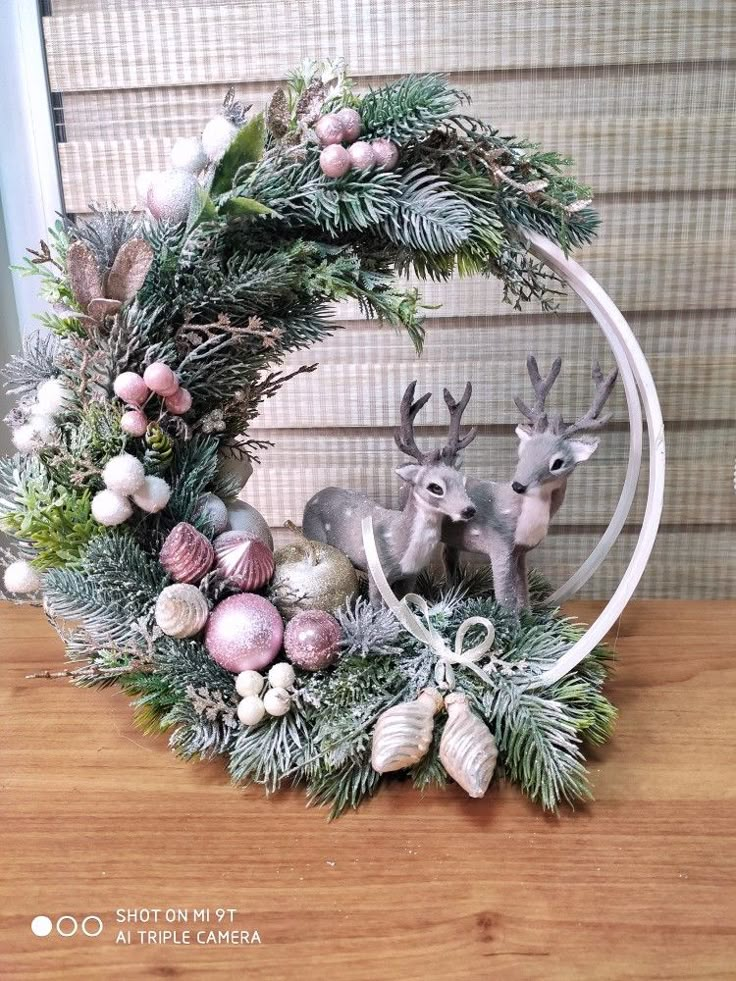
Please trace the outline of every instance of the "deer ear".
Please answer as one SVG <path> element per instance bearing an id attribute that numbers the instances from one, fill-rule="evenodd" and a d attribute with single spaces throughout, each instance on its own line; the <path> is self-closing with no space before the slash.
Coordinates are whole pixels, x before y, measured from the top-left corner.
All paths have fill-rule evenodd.
<path id="1" fill-rule="evenodd" d="M 599 442 L 598 438 L 590 441 L 584 440 L 568 440 L 568 446 L 572 452 L 575 463 L 579 463 L 588 460 L 598 448 Z"/>
<path id="2" fill-rule="evenodd" d="M 410 483 L 414 482 L 420 469 L 422 468 L 415 464 L 407 464 L 397 468 L 395 472 L 401 479 Z"/>
<path id="3" fill-rule="evenodd" d="M 522 444 L 529 440 L 531 438 L 531 434 L 524 426 L 518 425 L 515 430 L 517 436 Z"/>

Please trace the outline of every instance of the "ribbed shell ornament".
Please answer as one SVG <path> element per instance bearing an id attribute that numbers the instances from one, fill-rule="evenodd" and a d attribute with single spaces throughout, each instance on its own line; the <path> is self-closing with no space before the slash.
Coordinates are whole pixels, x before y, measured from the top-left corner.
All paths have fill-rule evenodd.
<path id="1" fill-rule="evenodd" d="M 466 695 L 455 692 L 444 697 L 448 718 L 440 741 L 439 758 L 448 775 L 464 789 L 470 797 L 479 798 L 484 797 L 492 778 L 498 754 L 494 737 L 483 721 L 471 711 Z"/>
<path id="2" fill-rule="evenodd" d="M 272 552 L 264 542 L 248 534 L 238 531 L 228 531 L 219 535 L 213 542 L 217 567 L 223 575 L 241 590 L 248 592 L 258 590 L 270 580 L 274 571 L 274 560 Z"/>
<path id="3" fill-rule="evenodd" d="M 442 695 L 435 689 L 429 688 L 423 690 L 415 701 L 402 703 L 388 709 L 379 716 L 374 731 L 372 745 L 371 763 L 374 770 L 379 773 L 393 772 L 416 764 L 425 756 L 431 744 L 433 731 L 434 717 L 441 708 L 443 703 Z"/>
<path id="4" fill-rule="evenodd" d="M 175 581 L 183 583 L 198 583 L 211 568 L 215 558 L 214 550 L 209 540 L 191 525 L 185 522 L 180 522 L 171 531 L 162 546 L 158 560 Z"/>
<path id="5" fill-rule="evenodd" d="M 177 583 L 164 588 L 158 597 L 155 609 L 155 619 L 157 624 L 166 635 L 176 638 L 185 638 L 194 636 L 202 630 L 208 618 L 209 610 L 206 599 L 195 585 Z"/>

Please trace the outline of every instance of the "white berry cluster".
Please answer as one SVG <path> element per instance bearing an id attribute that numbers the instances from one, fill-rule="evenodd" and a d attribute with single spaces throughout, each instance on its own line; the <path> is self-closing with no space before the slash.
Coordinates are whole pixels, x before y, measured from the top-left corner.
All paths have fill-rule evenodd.
<path id="1" fill-rule="evenodd" d="M 136 190 L 140 202 L 145 205 L 155 219 L 177 223 L 184 221 L 188 216 L 191 204 L 199 184 L 198 177 L 205 168 L 214 164 L 222 157 L 239 130 L 238 126 L 222 114 L 218 114 L 207 123 L 200 137 L 185 137 L 177 139 L 172 146 L 169 156 L 170 168 L 161 172 L 146 171 L 140 174 L 136 180 Z"/>
<path id="2" fill-rule="evenodd" d="M 110 459 L 103 470 L 102 476 L 106 489 L 99 492 L 93 498 L 91 508 L 93 516 L 101 525 L 112 526 L 122 524 L 130 518 L 133 512 L 132 502 L 147 513 L 155 513 L 165 508 L 171 494 L 171 489 L 165 480 L 156 476 L 146 476 L 141 461 L 131 454 L 123 453 Z"/>
<path id="3" fill-rule="evenodd" d="M 71 397 L 71 392 L 62 382 L 55 378 L 50 378 L 38 387 L 35 400 L 30 407 L 30 415 L 28 421 L 14 430 L 12 438 L 18 451 L 25 454 L 33 453 L 47 443 L 56 429 L 55 417 L 60 414 Z"/>
<path id="4" fill-rule="evenodd" d="M 271 667 L 266 678 L 256 670 L 246 670 L 237 675 L 235 687 L 237 692 L 241 697 L 237 711 L 238 717 L 243 725 L 253 726 L 260 722 L 266 715 L 281 716 L 288 712 L 292 704 L 292 696 L 290 692 L 295 682 L 295 671 L 289 663 L 279 662 Z"/>

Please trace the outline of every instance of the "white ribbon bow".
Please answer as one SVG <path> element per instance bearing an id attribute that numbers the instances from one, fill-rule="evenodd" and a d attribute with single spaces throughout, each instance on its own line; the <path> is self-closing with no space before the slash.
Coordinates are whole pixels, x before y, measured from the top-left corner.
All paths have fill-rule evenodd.
<path id="1" fill-rule="evenodd" d="M 449 647 L 442 636 L 432 625 L 429 617 L 430 609 L 425 599 L 417 594 L 409 593 L 400 601 L 392 590 L 385 576 L 378 554 L 371 515 L 362 520 L 362 536 L 369 571 L 384 601 L 408 632 L 434 652 L 438 659 L 435 669 L 435 678 L 438 686 L 447 689 L 453 689 L 455 682 L 452 664 L 461 664 L 469 668 L 487 684 L 492 685 L 492 678 L 476 663 L 491 650 L 495 636 L 495 629 L 491 621 L 484 617 L 477 616 L 466 619 L 460 626 L 455 637 L 454 651 Z M 486 633 L 482 641 L 467 650 L 462 649 L 466 634 L 474 626 L 482 626 Z M 424 620 L 420 620 L 412 610 L 412 606 L 418 608 Z"/>

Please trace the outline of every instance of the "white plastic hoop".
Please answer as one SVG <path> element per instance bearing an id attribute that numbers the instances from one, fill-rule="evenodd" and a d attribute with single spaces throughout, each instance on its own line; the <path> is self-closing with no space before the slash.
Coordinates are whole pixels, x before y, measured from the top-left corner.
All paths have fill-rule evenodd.
<path id="1" fill-rule="evenodd" d="M 662 513 L 665 475 L 664 425 L 654 382 L 644 355 L 628 323 L 602 287 L 575 261 L 566 257 L 554 243 L 535 233 L 527 233 L 532 252 L 540 258 L 571 287 L 587 306 L 610 344 L 621 374 L 629 410 L 631 437 L 627 474 L 619 501 L 609 526 L 591 555 L 575 574 L 549 598 L 557 603 L 569 597 L 587 581 L 604 560 L 622 530 L 632 504 L 640 467 L 642 434 L 640 398 L 644 409 L 649 439 L 649 484 L 646 508 L 636 546 L 620 584 L 604 609 L 582 637 L 549 669 L 536 681 L 535 686 L 548 685 L 560 679 L 592 652 L 616 622 L 633 594 L 642 576 L 654 545 Z"/>

